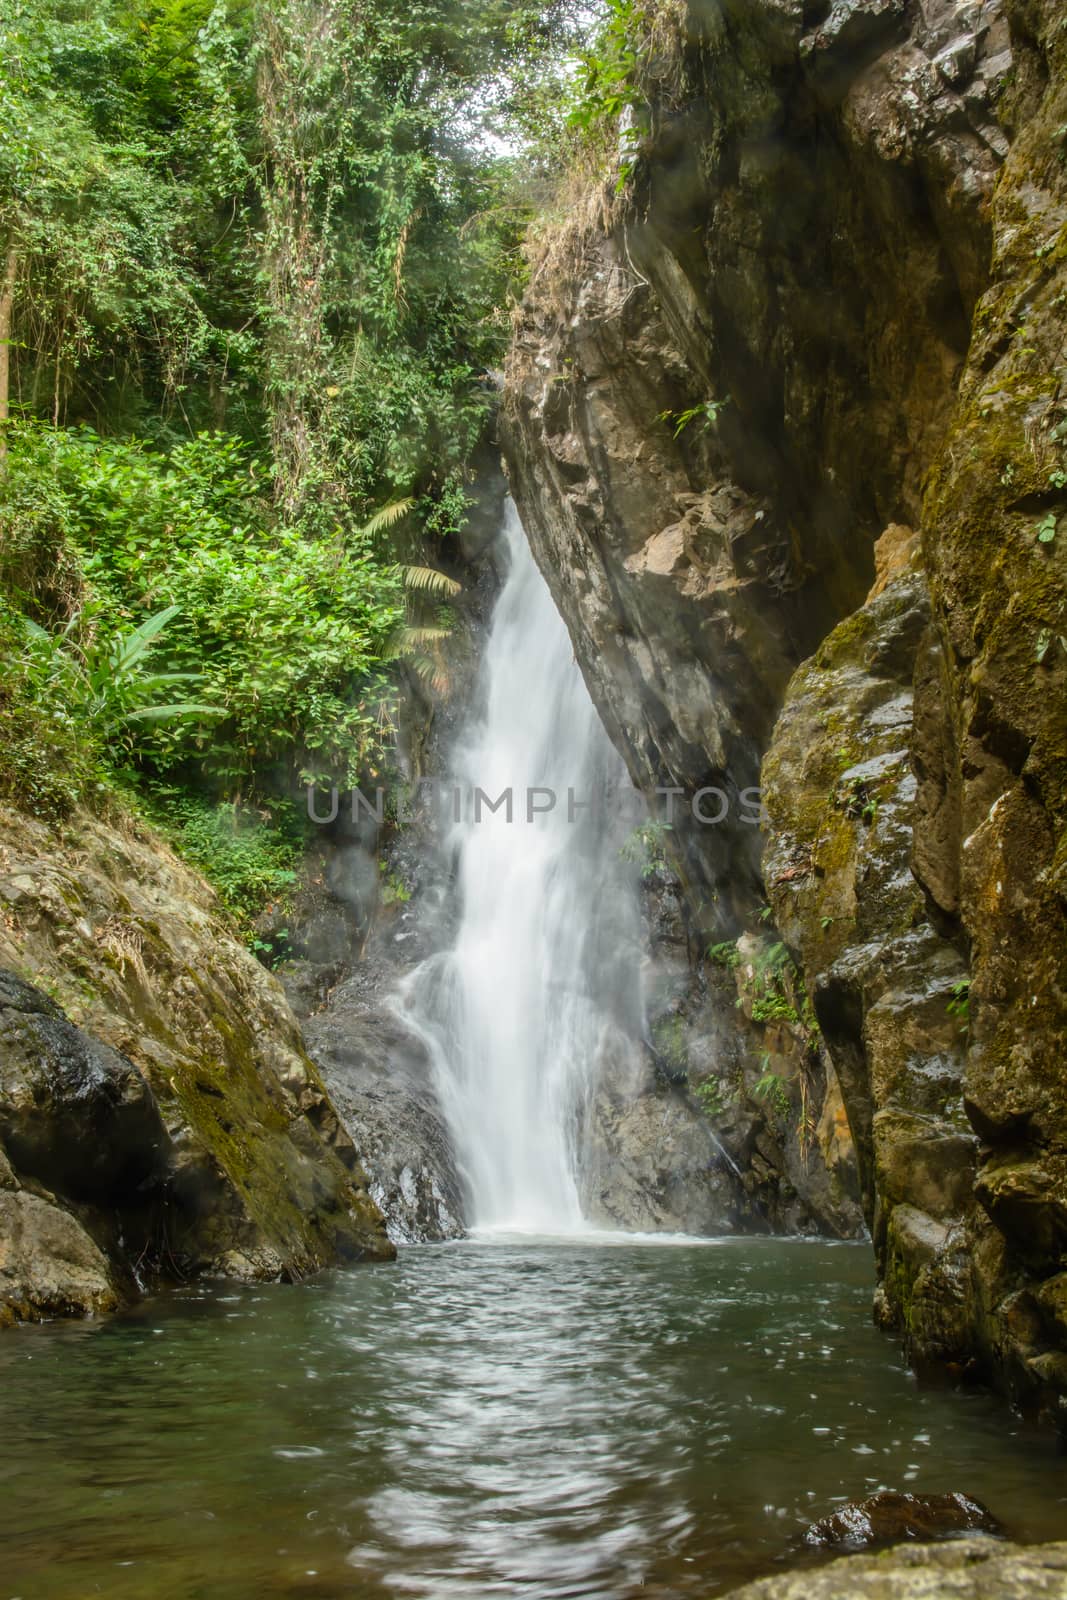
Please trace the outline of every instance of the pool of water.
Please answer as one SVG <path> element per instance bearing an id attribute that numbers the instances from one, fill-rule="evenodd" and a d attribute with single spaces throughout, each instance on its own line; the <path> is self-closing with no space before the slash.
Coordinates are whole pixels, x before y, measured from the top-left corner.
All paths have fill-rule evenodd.
<path id="1" fill-rule="evenodd" d="M 147 1302 L 133 1314 L 106 1322 L 19 1329 L 0 1336 L 0 1599 L 249 1600 L 254 1596 L 544 1600 L 710 1596 L 787 1558 L 807 1522 L 880 1486 L 923 1491 L 964 1490 L 984 1500 L 1019 1538 L 1062 1536 L 1067 1508 L 1067 1473 L 1049 1438 L 1031 1433 L 988 1396 L 918 1387 L 892 1343 L 870 1326 L 871 1260 L 867 1246 L 745 1239 L 696 1246 L 488 1241 L 404 1250 L 398 1263 L 330 1275 L 301 1286 L 195 1287 Z"/>

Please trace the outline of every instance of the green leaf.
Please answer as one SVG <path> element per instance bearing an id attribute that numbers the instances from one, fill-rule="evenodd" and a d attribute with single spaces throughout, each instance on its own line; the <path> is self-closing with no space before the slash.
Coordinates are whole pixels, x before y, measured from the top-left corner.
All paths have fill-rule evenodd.
<path id="1" fill-rule="evenodd" d="M 122 721 L 162 721 L 190 715 L 209 716 L 225 716 L 227 712 L 225 707 L 187 702 L 147 707 L 131 711 L 124 715 Z"/>
<path id="2" fill-rule="evenodd" d="M 179 605 L 172 605 L 152 615 L 130 633 L 119 640 L 112 654 L 112 662 L 117 672 L 128 670 L 146 651 L 157 636 L 180 612 Z"/>
<path id="3" fill-rule="evenodd" d="M 407 565 L 401 569 L 405 587 L 417 593 L 423 593 L 438 597 L 452 597 L 461 592 L 462 584 L 434 568 Z"/>

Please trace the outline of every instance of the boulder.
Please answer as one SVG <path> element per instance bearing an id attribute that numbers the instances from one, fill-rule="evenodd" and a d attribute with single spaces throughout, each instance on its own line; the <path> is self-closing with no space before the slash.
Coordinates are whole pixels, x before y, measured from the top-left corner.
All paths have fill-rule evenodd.
<path id="1" fill-rule="evenodd" d="M 977 1500 L 958 1492 L 936 1495 L 881 1491 L 862 1500 L 848 1503 L 812 1525 L 805 1534 L 806 1545 L 841 1550 L 856 1550 L 908 1540 L 929 1541 L 969 1532 L 1000 1534 L 1004 1532 L 991 1512 Z"/>
<path id="2" fill-rule="evenodd" d="M 4 1190 L 0 1192 L 0 1328 L 15 1321 L 98 1314 L 114 1310 L 120 1300 L 107 1259 L 76 1218 L 36 1194 Z"/>
<path id="3" fill-rule="evenodd" d="M 310 1060 L 279 984 L 239 942 L 209 887 L 140 822 L 77 813 L 59 834 L 40 823 L 0 807 L 0 1066 L 0 1190 L 7 1181 L 69 1216 L 103 1254 L 108 1279 L 120 1294 L 136 1293 L 138 1284 L 207 1272 L 244 1277 L 299 1277 L 331 1262 L 387 1257 L 393 1253 L 350 1142 Z"/>
<path id="4" fill-rule="evenodd" d="M 968 1537 L 930 1545 L 902 1544 L 872 1555 L 848 1555 L 818 1569 L 805 1568 L 753 1582 L 731 1592 L 727 1600 L 1067 1600 L 1067 1542 L 1024 1547 L 984 1537 Z"/>

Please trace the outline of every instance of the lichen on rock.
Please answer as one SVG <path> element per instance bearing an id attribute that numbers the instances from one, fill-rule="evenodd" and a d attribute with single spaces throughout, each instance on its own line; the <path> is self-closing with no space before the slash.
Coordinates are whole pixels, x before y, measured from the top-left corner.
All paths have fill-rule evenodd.
<path id="1" fill-rule="evenodd" d="M 732 1592 L 728 1600 L 837 1600 L 846 1595 L 852 1600 L 943 1600 L 950 1595 L 958 1600 L 1063 1600 L 1067 1595 L 1067 1543 L 1022 1546 L 987 1537 L 967 1537 L 931 1545 L 903 1544 L 875 1554 L 846 1556 L 819 1570 L 804 1569 L 759 1580 Z"/>

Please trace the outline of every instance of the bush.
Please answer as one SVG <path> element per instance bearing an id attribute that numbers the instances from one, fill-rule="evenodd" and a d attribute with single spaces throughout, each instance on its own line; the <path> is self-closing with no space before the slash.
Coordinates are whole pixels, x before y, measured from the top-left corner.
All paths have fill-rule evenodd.
<path id="1" fill-rule="evenodd" d="M 86 796 L 104 787 L 100 742 L 73 715 L 31 651 L 27 651 L 24 619 L 0 600 L 0 798 L 47 822 L 61 821 Z"/>
<path id="2" fill-rule="evenodd" d="M 271 901 L 285 902 L 293 886 L 306 842 L 308 825 L 293 805 L 280 805 L 273 814 L 192 795 L 175 787 L 155 784 L 146 792 L 142 809 L 184 859 L 204 874 L 247 936 L 256 917 Z"/>
<path id="3" fill-rule="evenodd" d="M 375 551 L 373 535 L 336 526 L 330 538 L 309 539 L 300 525 L 276 525 L 266 493 L 269 473 L 238 439 L 222 434 L 202 434 L 165 455 L 130 440 L 104 440 L 87 428 L 72 432 L 22 428 L 12 438 L 10 483 L 5 488 L 2 520 L 25 544 L 33 528 L 33 482 L 39 483 L 53 545 L 75 550 L 93 599 L 94 627 L 105 644 L 166 606 L 177 606 L 155 664 L 169 672 L 197 676 L 195 699 L 224 711 L 208 732 L 189 718 L 144 724 L 130 748 L 140 765 L 162 776 L 194 763 L 224 793 L 248 795 L 269 782 L 355 785 L 365 764 L 380 759 L 391 728 L 391 686 L 384 666 L 404 614 L 402 577 L 395 564 Z"/>

